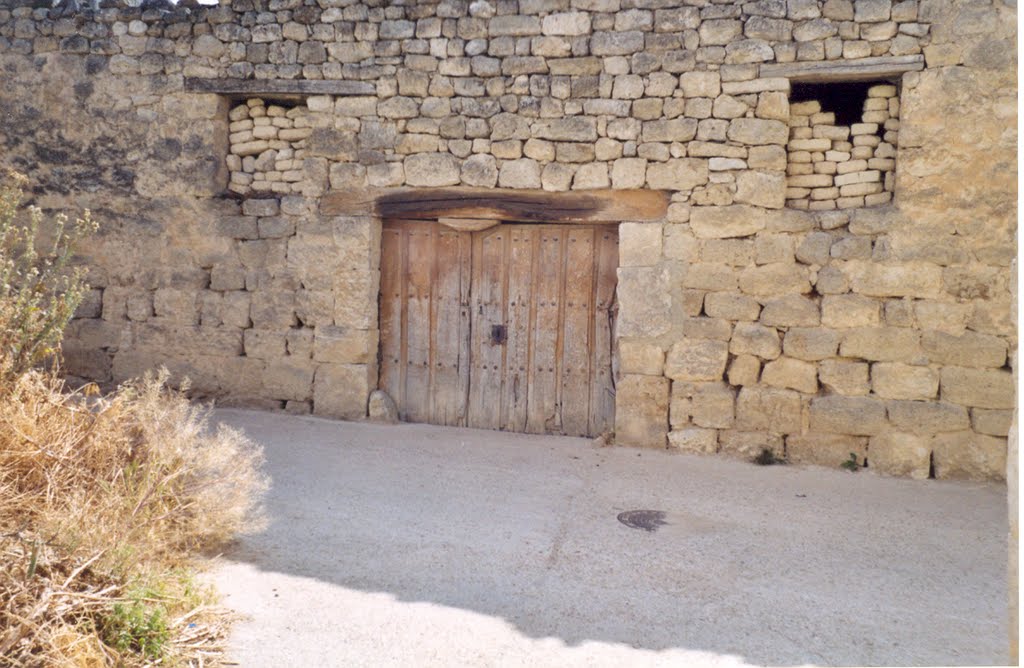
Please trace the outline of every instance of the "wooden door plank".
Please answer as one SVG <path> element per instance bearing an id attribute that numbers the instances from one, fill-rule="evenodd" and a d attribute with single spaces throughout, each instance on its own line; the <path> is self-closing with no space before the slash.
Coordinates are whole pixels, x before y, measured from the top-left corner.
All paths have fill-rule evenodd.
<path id="1" fill-rule="evenodd" d="M 409 421 L 416 422 L 430 422 L 430 376 L 432 327 L 431 316 L 435 232 L 431 224 L 418 225 L 410 224 L 408 231 L 408 253 L 406 261 L 407 290 L 406 315 L 406 347 L 407 353 L 405 391 L 405 406 Z"/>
<path id="2" fill-rule="evenodd" d="M 560 403 L 563 433 L 576 436 L 591 436 L 589 422 L 592 338 L 594 318 L 593 299 L 594 289 L 594 228 L 566 228 L 564 296 L 562 323 L 562 353 L 560 362 Z"/>
<path id="3" fill-rule="evenodd" d="M 459 237 L 459 285 L 458 298 L 459 302 L 458 359 L 458 381 L 456 394 L 460 401 L 456 419 L 452 424 L 459 426 L 467 426 L 472 365 L 471 345 L 472 329 L 472 270 L 473 236 L 469 233 L 461 233 Z"/>
<path id="4" fill-rule="evenodd" d="M 509 247 L 506 309 L 507 317 L 507 339 L 506 343 L 503 414 L 502 429 L 510 431 L 521 432 L 526 429 L 527 417 L 531 332 L 531 312 L 533 276 L 536 268 L 534 251 L 535 241 L 539 231 L 537 226 L 519 225 L 508 225 Z"/>
<path id="5" fill-rule="evenodd" d="M 594 328 L 591 350 L 592 357 L 590 387 L 590 433 L 595 436 L 611 430 L 614 424 L 615 406 L 615 388 L 612 370 L 612 360 L 614 340 L 614 304 L 617 281 L 618 253 L 618 234 L 615 228 L 600 228 L 595 232 L 594 275 Z"/>
<path id="6" fill-rule="evenodd" d="M 562 246 L 566 228 L 560 226 L 542 227 L 538 232 L 540 239 L 538 246 L 538 269 L 534 276 L 535 314 L 532 334 L 533 362 L 531 369 L 532 375 L 529 383 L 527 433 L 559 433 L 561 429 L 561 416 L 557 406 L 558 394 L 557 369 L 560 338 L 559 316 L 564 258 Z"/>
<path id="7" fill-rule="evenodd" d="M 402 352 L 402 260 L 403 230 L 398 226 L 385 225 L 382 231 L 381 248 L 382 257 L 379 307 L 380 347 L 380 373 L 378 387 L 388 393 L 400 408 L 404 405 L 404 390 L 401 370 L 405 363 Z"/>
<path id="8" fill-rule="evenodd" d="M 507 228 L 499 227 L 479 234 L 474 243 L 472 301 L 472 367 L 470 383 L 470 404 L 467 422 L 469 427 L 499 429 L 501 425 L 501 407 L 504 346 L 492 342 L 492 327 L 504 325 L 504 293 Z"/>
<path id="9" fill-rule="evenodd" d="M 460 425 L 465 415 L 464 395 L 460 391 L 460 363 L 464 308 L 461 300 L 463 260 L 463 243 L 465 234 L 440 228 L 436 233 L 434 268 L 435 275 L 432 294 L 433 348 L 432 374 L 430 390 L 430 423 L 444 425 Z"/>

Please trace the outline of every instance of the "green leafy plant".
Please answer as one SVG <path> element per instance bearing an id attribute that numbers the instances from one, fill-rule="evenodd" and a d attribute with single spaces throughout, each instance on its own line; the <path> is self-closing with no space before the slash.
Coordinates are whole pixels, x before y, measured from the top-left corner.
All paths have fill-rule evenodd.
<path id="1" fill-rule="evenodd" d="M 103 618 L 102 625 L 104 642 L 121 652 L 135 652 L 140 653 L 151 659 L 159 659 L 164 655 L 167 644 L 171 637 L 166 606 L 161 592 L 148 587 L 139 587 L 129 592 L 125 600 L 114 604 L 110 613 Z"/>
<path id="2" fill-rule="evenodd" d="M 853 472 L 857 472 L 860 467 L 856 453 L 851 452 L 848 460 L 845 461 L 840 464 L 840 467 L 849 471 Z"/>
<path id="3" fill-rule="evenodd" d="M 16 377 L 55 352 L 59 345 L 64 329 L 80 303 L 87 288 L 82 268 L 69 269 L 68 264 L 78 240 L 98 229 L 87 212 L 70 224 L 67 215 L 59 214 L 48 221 L 39 207 L 21 208 L 26 177 L 13 171 L 0 174 L 0 379 Z"/>

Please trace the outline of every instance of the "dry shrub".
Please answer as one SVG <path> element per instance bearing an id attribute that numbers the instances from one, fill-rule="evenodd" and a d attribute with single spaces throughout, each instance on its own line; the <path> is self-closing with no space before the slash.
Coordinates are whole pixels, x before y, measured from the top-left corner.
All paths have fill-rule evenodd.
<path id="1" fill-rule="evenodd" d="M 218 619 L 205 614 L 210 597 L 196 587 L 188 574 L 191 554 L 223 545 L 235 535 L 260 528 L 258 501 L 267 483 L 260 471 L 261 450 L 237 431 L 224 427 L 209 429 L 207 412 L 165 388 L 166 373 L 124 386 L 105 399 L 89 391 L 68 393 L 55 375 L 29 371 L 0 390 L 0 665 L 72 665 L 77 666 L 140 665 L 149 661 L 188 664 L 214 651 L 219 638 Z"/>

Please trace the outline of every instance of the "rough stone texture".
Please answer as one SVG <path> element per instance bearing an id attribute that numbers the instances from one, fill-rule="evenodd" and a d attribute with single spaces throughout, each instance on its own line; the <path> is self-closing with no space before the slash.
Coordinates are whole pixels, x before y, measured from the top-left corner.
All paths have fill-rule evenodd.
<path id="1" fill-rule="evenodd" d="M 0 9 L 0 112 L 11 130 L 0 136 L 0 162 L 32 173 L 35 202 L 47 209 L 92 209 L 104 232 L 81 248 L 93 287 L 71 326 L 65 349 L 71 371 L 109 384 L 162 364 L 218 401 L 345 417 L 361 417 L 376 380 L 380 231 L 369 192 L 361 216 L 330 219 L 320 214 L 320 198 L 332 188 L 359 196 L 368 188 L 472 186 L 583 192 L 595 188 L 664 188 L 670 203 L 664 221 L 622 221 L 616 329 L 620 355 L 618 410 L 642 440 L 667 442 L 668 389 L 641 411 L 638 379 L 722 388 L 684 393 L 688 407 L 673 444 L 707 451 L 748 452 L 764 433 L 771 447 L 806 432 L 863 437 L 854 408 L 870 406 L 871 435 L 942 436 L 943 454 L 968 452 L 936 475 L 976 475 L 1003 434 L 1015 391 L 1005 366 L 1017 347 L 1010 274 L 1016 246 L 1016 8 L 1008 3 L 971 6 L 963 0 L 890 3 L 886 0 L 719 4 L 630 0 L 398 3 L 274 0 L 262 11 L 243 1 L 209 8 L 109 2 L 96 11 L 15 1 Z M 830 63 L 923 53 L 925 69 L 870 88 L 845 126 L 816 101 L 791 101 L 790 80 L 762 75 L 762 63 Z M 724 347 L 728 358 L 691 378 L 681 351 Z M 243 81 L 252 93 L 232 96 L 193 91 L 193 80 Z M 279 87 L 350 86 L 354 93 L 274 94 Z"/>
<path id="2" fill-rule="evenodd" d="M 615 427 L 615 439 L 617 444 L 642 447 L 665 448 L 668 430 L 669 380 L 663 377 L 635 375 L 623 375 L 616 388 L 617 393 Z"/>
<path id="3" fill-rule="evenodd" d="M 929 478 L 932 451 L 930 439 L 926 437 L 909 433 L 897 432 L 887 432 L 871 438 L 869 443 L 870 465 L 872 469 L 888 475 L 907 476 L 917 479 L 925 479 Z"/>
<path id="4" fill-rule="evenodd" d="M 381 390 L 375 390 L 370 393 L 368 404 L 368 415 L 369 419 L 376 422 L 389 423 L 398 423 L 398 409 L 393 399 L 385 392 Z"/>
<path id="5" fill-rule="evenodd" d="M 805 434 L 787 436 L 785 453 L 788 461 L 797 464 L 815 464 L 830 467 L 838 467 L 845 462 L 850 460 L 852 453 L 860 465 L 863 465 L 868 455 L 868 439 L 864 437 L 818 432 L 810 432 Z"/>

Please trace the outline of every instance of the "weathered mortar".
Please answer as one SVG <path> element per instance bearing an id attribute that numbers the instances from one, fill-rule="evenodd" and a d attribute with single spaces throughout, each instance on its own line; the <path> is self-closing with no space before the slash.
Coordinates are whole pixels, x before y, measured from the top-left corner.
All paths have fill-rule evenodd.
<path id="1" fill-rule="evenodd" d="M 2 162 L 32 174 L 37 203 L 49 208 L 91 207 L 106 228 L 84 251 L 95 290 L 70 329 L 66 353 L 73 374 L 116 382 L 161 363 L 192 379 L 195 391 L 233 402 L 350 418 L 361 417 L 376 377 L 380 221 L 372 217 L 326 218 L 316 199 L 330 188 L 472 185 L 559 191 L 595 188 L 657 188 L 674 193 L 665 221 L 620 225 L 618 442 L 747 456 L 767 446 L 796 460 L 835 465 L 854 452 L 876 469 L 900 475 L 1001 478 L 1005 469 L 1006 433 L 1014 398 L 1006 354 L 1016 348 L 1007 269 L 1015 254 L 1015 8 L 934 0 L 804 0 L 719 3 L 654 0 L 531 0 L 349 3 L 272 0 L 211 7 L 115 6 L 81 12 L 0 4 L 0 64 L 9 83 L 0 92 Z M 791 176 L 789 79 L 771 75 L 770 66 L 924 55 L 925 70 L 900 76 L 899 143 L 889 205 L 817 212 L 784 208 Z M 290 97 L 269 94 L 234 97 L 188 92 L 185 79 L 364 81 L 373 93 Z M 289 143 L 257 170 L 262 144 L 230 152 L 253 130 L 228 114 L 245 97 L 295 108 Z"/>

